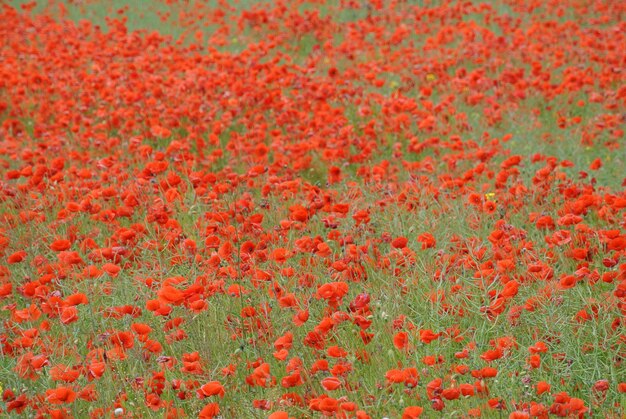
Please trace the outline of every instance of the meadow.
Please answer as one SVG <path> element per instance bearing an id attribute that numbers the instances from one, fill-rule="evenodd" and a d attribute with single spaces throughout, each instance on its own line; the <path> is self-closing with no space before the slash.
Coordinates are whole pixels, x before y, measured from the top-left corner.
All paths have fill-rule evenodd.
<path id="1" fill-rule="evenodd" d="M 0 6 L 0 416 L 47 418 L 404 418 L 621 418 L 626 412 L 626 3 L 612 0 L 493 1 L 375 0 L 180 1 L 1 1 Z"/>

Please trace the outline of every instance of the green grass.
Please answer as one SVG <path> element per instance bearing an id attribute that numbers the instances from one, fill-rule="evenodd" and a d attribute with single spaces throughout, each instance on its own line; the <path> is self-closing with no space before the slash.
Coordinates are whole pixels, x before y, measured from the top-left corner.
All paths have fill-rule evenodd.
<path id="1" fill-rule="evenodd" d="M 512 91 L 498 79 L 508 65 L 531 72 L 528 62 L 503 63 L 484 72 L 487 88 L 452 92 L 449 80 L 461 67 L 469 73 L 482 67 L 474 58 L 454 55 L 465 42 L 458 33 L 443 48 L 454 56 L 454 64 L 442 64 L 441 51 L 424 53 L 442 68 L 415 69 L 384 52 L 374 33 L 367 36 L 362 52 L 352 59 L 322 44 L 327 40 L 336 46 L 347 38 L 340 25 L 384 25 L 389 37 L 396 25 L 375 19 L 398 14 L 409 20 L 412 5 L 397 4 L 395 11 L 340 8 L 335 1 L 322 6 L 304 2 L 288 10 L 301 17 L 317 9 L 334 29 L 318 38 L 314 30 L 288 28 L 289 20 L 236 27 L 243 11 L 266 10 L 275 5 L 240 0 L 225 17 L 229 31 L 218 51 L 229 54 L 241 74 L 255 74 L 256 80 L 241 80 L 250 91 L 234 92 L 233 85 L 221 85 L 205 104 L 210 122 L 226 121 L 217 144 L 205 147 L 206 160 L 176 161 L 177 155 L 167 156 L 168 170 L 182 177 L 181 202 L 167 203 L 166 173 L 139 182 L 145 163 L 128 145 L 131 133 L 156 152 L 165 152 L 174 140 L 187 144 L 193 157 L 200 151 L 189 136 L 199 124 L 207 124 L 201 136 L 208 145 L 208 122 L 162 113 L 164 125 L 179 124 L 168 138 L 147 136 L 150 122 L 142 119 L 130 133 L 121 126 L 106 128 L 106 138 L 120 138 L 122 154 L 84 141 L 83 131 L 67 135 L 67 144 L 76 154 L 67 158 L 65 176 L 58 184 L 47 178 L 39 189 L 27 190 L 29 179 L 8 180 L 4 172 L 38 164 L 19 153 L 46 143 L 35 126 L 44 129 L 54 121 L 34 121 L 41 111 L 36 101 L 59 102 L 61 97 L 33 91 L 28 102 L 13 105 L 25 125 L 24 149 L 0 153 L 5 169 L 1 180 L 16 192 L 0 198 L 10 244 L 0 252 L 3 260 L 16 250 L 27 250 L 27 261 L 6 268 L 15 291 L 5 303 L 23 309 L 35 301 L 19 292 L 25 283 L 41 278 L 44 265 L 54 266 L 58 255 L 48 247 L 56 237 L 77 236 L 72 245 L 87 265 L 105 263 L 79 244 L 91 236 L 99 248 L 127 246 L 134 255 L 116 263 L 124 265 L 118 276 L 80 279 L 81 266 L 66 268 L 67 276 L 57 274 L 48 287 L 62 296 L 86 293 L 90 304 L 78 306 L 79 321 L 66 325 L 46 316 L 19 324 L 11 319 L 11 308 L 0 311 L 0 318 L 7 326 L 0 343 L 17 339 L 27 329 L 41 327 L 43 318 L 51 324 L 44 341 L 49 365 L 84 365 L 94 348 L 111 349 L 105 333 L 128 330 L 137 321 L 153 327 L 150 337 L 163 345 L 162 353 L 146 355 L 137 339 L 124 360 L 108 362 L 104 376 L 94 382 L 100 398 L 95 402 L 78 401 L 66 406 L 75 417 L 120 403 L 134 418 L 164 414 L 145 405 L 151 378 L 162 369 L 166 386 L 160 398 L 193 417 L 210 401 L 219 401 L 224 417 L 267 417 L 267 412 L 252 407 L 252 400 L 267 399 L 296 417 L 312 417 L 307 406 L 281 406 L 280 397 L 289 391 L 310 398 L 326 393 L 353 401 L 374 417 L 400 417 L 405 406 L 423 405 L 426 417 L 458 417 L 479 406 L 485 417 L 502 417 L 516 409 L 513 402 L 553 403 L 552 395 L 537 396 L 532 386 L 543 380 L 552 384 L 553 394 L 564 390 L 592 405 L 594 383 L 605 378 L 612 383 L 605 400 L 592 410 L 610 416 L 623 414 L 624 396 L 616 387 L 626 376 L 616 364 L 626 349 L 620 329 L 612 330 L 613 319 L 620 318 L 614 284 L 582 282 L 568 291 L 555 288 L 560 276 L 578 271 L 581 262 L 568 257 L 567 248 L 545 242 L 552 232 L 538 229 L 529 219 L 534 212 L 558 218 L 567 210 L 563 189 L 590 190 L 601 200 L 623 193 L 624 152 L 606 147 L 612 133 L 599 130 L 593 144 L 582 143 L 583 132 L 595 133 L 597 120 L 612 112 L 589 100 L 589 92 L 609 90 L 597 81 L 587 89 L 550 98 L 530 88 L 525 99 L 507 100 Z M 111 16 L 123 19 L 129 32 L 140 31 L 142 37 L 154 31 L 170 38 L 164 43 L 182 51 L 180 60 L 210 54 L 207 43 L 220 27 L 196 16 L 180 14 L 193 8 L 207 13 L 219 7 L 217 2 L 112 2 L 65 2 L 66 18 L 76 23 L 86 20 L 108 31 Z M 307 335 L 332 314 L 350 312 L 349 303 L 363 293 L 371 295 L 372 342 L 365 346 L 353 321 L 340 322 L 329 332 L 326 346 L 341 345 L 354 369 L 343 378 L 351 387 L 328 393 L 319 382 L 327 373 L 310 376 L 305 372 L 317 358 L 339 362 L 304 343 Z M 505 399 L 507 406 L 501 414 L 486 408 L 487 396 L 447 401 L 443 413 L 432 410 L 424 388 L 434 378 L 444 378 L 444 387 L 478 380 L 452 370 L 459 363 L 474 371 L 493 364 L 501 372 L 488 382 L 491 396 Z M 169 316 L 158 317 L 146 308 L 146 301 L 156 299 L 160 281 L 173 276 L 184 276 L 180 290 L 195 283 L 243 286 L 249 292 L 240 297 L 203 291 L 208 308 L 198 313 L 177 305 Z M 602 202 L 581 215 L 594 233 L 579 232 L 573 227 L 558 227 L 572 232 L 576 246 L 588 245 L 599 252 L 588 261 L 589 271 L 616 271 L 604 265 L 599 230 L 623 229 L 623 210 L 601 212 Z M 254 160 L 244 144 L 257 128 L 271 147 L 270 130 L 280 130 L 287 145 L 306 144 L 312 131 L 347 154 L 331 162 L 321 150 L 271 149 L 267 158 Z M 33 382 L 15 374 L 16 356 L 1 356 L 0 386 L 35 397 L 58 385 L 44 367 Z M 205 237 L 215 235 L 234 246 L 234 253 L 214 267 L 206 263 L 218 249 L 204 251 L 201 263 L 189 258 L 174 264 L 183 252 L 178 243 L 187 237 L 203 248 Z M 289 357 L 302 359 L 304 385 L 289 389 L 281 388 L 281 379 L 288 375 L 285 362 L 274 358 L 274 340 L 290 330 L 295 335 Z M 325 227 L 330 211 L 318 211 L 306 222 L 284 229 L 292 204 L 311 209 L 319 204 L 350 203 L 347 217 L 335 216 L 336 229 Z M 317 97 L 308 90 L 331 81 L 325 78 L 332 67 L 362 75 L 345 83 L 357 91 L 353 96 Z M 140 201 L 131 217 L 105 221 L 100 216 L 123 206 L 122 196 L 102 198 L 100 187 L 112 186 L 119 194 L 133 190 Z M 292 325 L 293 308 L 282 308 L 271 290 L 275 283 L 295 295 L 311 317 L 301 328 Z M 500 315 L 491 317 L 485 312 L 507 276 L 520 282 L 519 292 Z M 249 387 L 245 381 L 257 359 L 268 363 L 279 385 L 271 388 Z M 416 390 L 384 383 L 389 369 L 416 366 L 421 378 Z M 532 181 L 546 161 L 530 163 L 536 153 L 573 162 L 573 167 L 556 168 L 544 188 Z M 344 280 L 350 288 L 336 310 L 316 296 L 318 285 Z M 226 397 L 200 400 L 184 381 L 220 381 L 226 386 Z M 474 22 L 509 40 L 513 36 L 480 13 L 461 13 L 449 22 Z M 518 348 L 488 365 L 479 356 L 502 338 L 512 338 Z M 81 202 L 89 193 L 100 210 L 56 219 L 69 201 Z M 511 155 L 522 155 L 522 162 L 503 188 L 495 188 L 501 162 Z M 516 257 L 515 268 L 496 273 L 492 280 L 478 276 L 482 263 L 496 263 L 505 256 Z M 395 48 L 422 47 L 443 28 L 434 24 L 427 34 L 411 34 Z M 111 112 L 131 104 L 99 98 L 106 113 L 96 119 L 93 108 L 81 111 L 95 122 L 110 122 Z M 261 54 L 248 48 L 274 35 L 273 23 L 290 38 Z M 541 339 L 549 345 L 539 369 L 527 365 L 528 348 Z M 195 376 L 181 371 L 183 355 L 198 351 L 204 372 Z M 458 329 L 461 342 L 445 336 L 426 345 L 418 339 L 422 328 L 444 333 Z M 127 305 L 141 308 L 139 317 L 106 318 L 105 309 Z M 181 316 L 187 339 L 170 341 L 164 324 Z M 537 260 L 555 271 L 550 281 L 533 280 L 528 271 Z M 472 191 L 499 207 L 491 215 L 467 204 Z M 133 243 L 121 243 L 120 230 L 139 223 L 147 228 Z M 332 252 L 328 257 L 316 254 L 317 248 L 297 250 L 306 238 L 328 244 Z M 184 105 L 185 90 L 166 92 L 164 108 Z M 162 205 L 179 225 L 146 221 Z M 410 332 L 409 350 L 395 349 L 392 336 L 400 330 Z M 331 267 L 337 260 L 364 274 L 359 282 Z M 126 170 L 126 177 L 95 163 L 110 155 Z M 521 26 L 536 19 L 502 3 L 496 13 L 523 17 Z M 296 252 L 283 265 L 267 258 L 278 247 Z M 500 121 L 487 120 L 488 98 L 502 104 Z M 387 242 L 404 235 L 412 252 L 403 256 Z M 41 4 L 31 11 L 63 19 L 59 6 Z M 516 323 L 509 318 L 512 309 L 538 297 L 534 311 L 523 309 Z M 272 273 L 272 281 L 253 286 L 252 268 Z M 599 315 L 588 323 L 576 320 L 578 311 L 597 306 Z M 329 166 L 341 166 L 343 180 L 334 185 L 327 184 Z M 434 137 L 440 138 L 418 154 L 408 151 L 411 141 L 423 142 Z M 428 232 L 436 238 L 436 247 L 422 250 L 417 237 Z M 489 240 L 494 230 L 509 231 L 521 230 L 496 245 Z M 418 128 L 424 112 L 433 114 L 437 122 L 431 131 Z M 352 216 L 361 208 L 370 211 L 371 222 L 358 226 Z M 292 82 L 257 82 L 282 69 Z M 248 260 L 239 247 L 249 239 L 260 249 Z M 44 218 L 41 222 L 23 222 L 19 217 L 31 208 Z M 580 117 L 582 122 L 560 129 L 558 116 Z M 476 90 L 487 97 L 477 105 L 469 105 L 465 98 Z M 444 363 L 428 367 L 421 360 L 426 356 L 443 356 Z M 254 110 L 276 90 L 282 95 L 263 110 Z M 372 71 L 385 85 L 376 88 L 361 74 Z M 268 171 L 252 179 L 245 174 L 258 163 Z M 424 163 L 431 159 L 432 168 L 405 169 L 404 163 Z M 213 223 L 207 214 L 226 211 L 228 220 Z M 467 115 L 468 131 L 454 125 L 458 114 Z M 181 399 L 171 385 L 181 379 L 187 397 Z M 93 169 L 91 180 L 78 180 L 77 169 Z M 408 125 L 394 130 L 395 116 L 407 115 Z M 306 169 L 293 168 L 297 157 L 311 158 Z M 486 151 L 483 170 L 466 178 Z M 250 214 L 263 214 L 261 226 L 250 226 Z M 243 319 L 243 308 L 252 306 L 260 315 Z M 454 357 L 467 346 L 476 345 L 465 360 Z M 182 66 L 171 79 L 195 76 Z M 563 68 L 552 68 L 553 83 L 561 82 Z M 233 377 L 222 377 L 222 368 L 237 365 Z M 201 50 L 192 51 L 196 30 L 201 34 Z M 567 11 L 557 21 L 580 20 L 573 12 Z M 235 99 L 223 109 L 217 102 L 222 95 Z M 597 157 L 605 164 L 595 172 L 588 167 Z M 213 181 L 193 181 L 191 174 L 214 177 Z M 152 290 L 141 281 L 150 276 L 158 283 Z M 163 367 L 164 356 L 177 360 L 171 369 Z M 448 144 L 452 135 L 463 137 L 459 147 Z M 427 84 L 434 90 L 428 99 L 419 90 Z M 364 362 L 356 356 L 366 349 L 372 362 Z M 522 199 L 513 193 L 516 186 L 528 189 Z M 311 108 L 295 117 L 288 114 L 306 106 Z M 2 86 L 0 102 L 12 94 Z M 143 109 L 148 116 L 160 115 L 155 109 Z M 408 79 L 416 85 L 401 93 Z M 90 384 L 82 375 L 75 386 Z M 403 103 L 414 103 L 415 109 L 403 110 Z M 361 113 L 364 105 L 371 107 L 371 115 Z M 452 94 L 455 98 L 431 112 Z M 150 243 L 163 244 L 163 249 L 149 248 Z M 325 112 L 326 124 L 315 119 Z M 219 65 L 209 64 L 211 76 Z M 624 129 L 623 119 L 613 129 Z M 404 326 L 393 327 L 404 316 Z M 292 191 L 288 182 L 300 182 Z"/>

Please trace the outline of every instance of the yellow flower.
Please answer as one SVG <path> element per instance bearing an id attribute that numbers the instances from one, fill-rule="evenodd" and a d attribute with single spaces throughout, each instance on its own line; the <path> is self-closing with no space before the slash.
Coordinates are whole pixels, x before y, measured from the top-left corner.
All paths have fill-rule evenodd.
<path id="1" fill-rule="evenodd" d="M 492 201 L 495 196 L 495 193 L 491 192 L 484 194 L 486 200 Z"/>
<path id="2" fill-rule="evenodd" d="M 433 81 L 437 79 L 436 75 L 435 75 L 431 73 L 429 73 L 428 75 L 427 73 L 426 79 L 429 81 Z"/>

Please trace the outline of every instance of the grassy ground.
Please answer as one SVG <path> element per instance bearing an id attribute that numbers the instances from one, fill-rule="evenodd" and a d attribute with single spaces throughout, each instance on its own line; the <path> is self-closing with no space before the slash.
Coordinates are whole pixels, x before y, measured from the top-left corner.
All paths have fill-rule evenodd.
<path id="1" fill-rule="evenodd" d="M 624 135 L 624 7 L 615 2 L 527 5 L 503 1 L 493 5 L 468 2 L 305 2 L 115 2 L 7 3 L 0 21 L 0 192 L 0 260 L 2 413 L 36 416 L 212 417 L 309 417 L 457 417 L 621 416 L 626 398 L 624 311 L 626 305 Z"/>

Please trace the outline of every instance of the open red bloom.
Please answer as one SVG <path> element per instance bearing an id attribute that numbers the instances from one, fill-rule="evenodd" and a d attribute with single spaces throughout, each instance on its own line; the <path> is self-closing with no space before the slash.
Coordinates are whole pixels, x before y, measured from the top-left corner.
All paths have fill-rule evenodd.
<path id="1" fill-rule="evenodd" d="M 203 398 L 212 396 L 216 395 L 223 398 L 225 394 L 225 391 L 221 383 L 217 381 L 212 381 L 201 386 L 196 392 L 199 398 Z"/>
<path id="2" fill-rule="evenodd" d="M 61 404 L 70 403 L 74 401 L 76 397 L 76 393 L 72 389 L 68 387 L 58 387 L 55 389 L 51 389 L 46 391 L 46 399 L 49 403 L 54 404 Z"/>
<path id="3" fill-rule="evenodd" d="M 423 411 L 423 408 L 418 406 L 410 406 L 405 408 L 402 414 L 402 419 L 414 419 L 418 418 L 422 415 Z"/>

